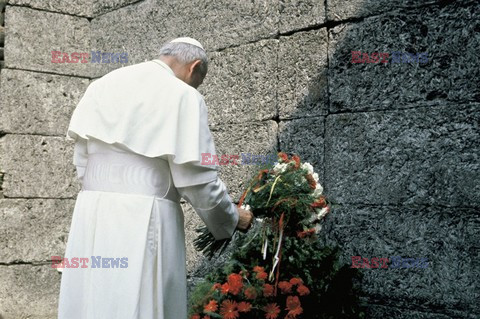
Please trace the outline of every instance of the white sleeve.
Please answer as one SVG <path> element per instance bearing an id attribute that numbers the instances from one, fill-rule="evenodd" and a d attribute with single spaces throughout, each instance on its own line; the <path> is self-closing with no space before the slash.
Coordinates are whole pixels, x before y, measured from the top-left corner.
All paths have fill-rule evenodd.
<path id="1" fill-rule="evenodd" d="M 79 180 L 83 185 L 83 178 L 87 164 L 88 159 L 87 144 L 87 140 L 80 137 L 79 136 L 75 142 L 74 149 L 73 164 L 76 166 L 77 174 Z"/>
<path id="2" fill-rule="evenodd" d="M 238 223 L 239 215 L 235 204 L 231 200 L 226 187 L 224 183 L 217 176 L 216 180 L 203 184 L 185 187 L 177 188 L 180 194 L 185 200 L 189 202 L 213 235 L 217 240 L 231 237 Z"/>
<path id="3" fill-rule="evenodd" d="M 210 231 L 217 240 L 231 237 L 237 225 L 239 217 L 236 206 L 232 201 L 228 193 L 226 186 L 218 176 L 217 170 L 211 167 L 196 163 L 174 164 L 170 155 L 168 158 L 174 184 L 180 194 L 186 201 L 190 203 L 196 212 L 206 225 Z"/>

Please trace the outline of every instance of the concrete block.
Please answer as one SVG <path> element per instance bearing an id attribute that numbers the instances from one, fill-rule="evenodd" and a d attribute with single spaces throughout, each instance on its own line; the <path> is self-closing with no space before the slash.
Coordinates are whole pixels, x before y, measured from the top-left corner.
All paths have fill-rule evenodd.
<path id="1" fill-rule="evenodd" d="M 266 40 L 229 49 L 219 52 L 212 52 L 210 56 L 209 71 L 203 85 L 199 89 L 204 95 L 209 111 L 209 117 L 210 123 L 215 124 L 237 123 L 273 119 L 276 115 L 276 94 L 277 86 L 275 74 L 276 74 L 278 44 L 278 40 Z"/>
<path id="2" fill-rule="evenodd" d="M 0 225 L 0 240 L 3 244 L 0 248 L 1 263 L 24 262 L 44 262 L 51 260 L 51 256 L 63 256 L 65 251 L 75 200 L 35 199 L 0 199 L 0 218 L 2 222 Z"/>
<path id="3" fill-rule="evenodd" d="M 420 103 L 435 105 L 439 100 L 455 102 L 480 101 L 480 95 L 478 91 L 480 74 L 477 49 L 480 45 L 480 38 L 470 36 L 476 33 L 475 27 L 480 22 L 480 18 L 473 13 L 480 10 L 480 2 L 467 7 L 449 5 L 442 7 L 433 6 L 423 7 L 412 13 L 402 11 L 366 19 L 361 22 L 337 26 L 330 31 L 329 58 L 329 87 L 331 106 L 330 112 L 354 110 L 378 110 L 408 108 Z M 380 63 L 381 57 L 377 63 L 352 63 L 352 51 L 358 51 L 371 55 L 376 52 L 390 54 L 385 63 Z M 427 54 L 427 63 L 414 62 L 404 63 L 397 56 L 410 53 L 415 54 Z M 442 21 L 437 20 L 442 15 Z"/>
<path id="4" fill-rule="evenodd" d="M 253 154 L 257 155 L 276 154 L 278 149 L 277 142 L 278 126 L 273 120 L 260 123 L 250 123 L 242 125 L 232 125 L 212 126 L 212 133 L 216 146 L 217 155 L 238 155 L 240 158 L 239 165 L 224 165 L 220 166 L 220 178 L 225 182 L 233 201 L 237 202 L 242 194 L 248 186 L 251 179 L 260 168 L 260 164 L 247 164 L 246 161 L 242 161 L 242 154 Z"/>
<path id="5" fill-rule="evenodd" d="M 442 106 L 432 106 L 400 111 L 349 113 L 328 116 L 326 123 L 326 174 L 325 178 L 328 191 L 342 203 L 389 204 L 417 204 L 468 207 L 478 207 L 480 203 L 480 167 L 477 162 L 480 152 L 480 137 L 478 128 L 480 104 L 476 103 L 466 105 L 449 104 Z"/>
<path id="6" fill-rule="evenodd" d="M 92 49 L 108 52 L 127 52 L 129 57 L 129 64 L 137 63 L 156 58 L 158 50 L 164 42 L 180 36 L 189 36 L 195 38 L 201 42 L 208 52 L 242 44 L 277 35 L 278 13 L 278 7 L 275 0 L 260 1 L 260 0 L 234 2 L 225 0 L 210 2 L 201 0 L 187 1 L 176 1 L 166 4 L 162 1 L 154 0 L 136 3 L 102 15 L 92 20 Z M 95 77 L 100 76 L 120 65 L 107 65 L 97 69 Z"/>
<path id="7" fill-rule="evenodd" d="M 3 191 L 5 197 L 26 197 L 71 198 L 75 197 L 80 189 L 80 184 L 77 179 L 75 168 L 73 164 L 73 142 L 67 141 L 63 138 L 59 137 L 50 137 L 30 135 L 16 135 L 8 134 L 0 140 L 0 169 L 5 173 L 3 179 Z"/>
<path id="8" fill-rule="evenodd" d="M 279 134 L 280 150 L 289 153 L 294 153 L 300 156 L 302 162 L 308 162 L 312 164 L 320 179 L 320 182 L 323 186 L 324 174 L 324 139 L 325 117 L 316 117 L 314 118 L 304 118 L 290 121 L 280 122 L 279 127 Z"/>
<path id="9" fill-rule="evenodd" d="M 400 9 L 412 9 L 424 6 L 426 1 L 418 0 L 358 0 L 349 1 L 339 0 L 329 0 L 327 8 L 328 20 L 332 20 L 341 21 L 349 18 L 364 17 L 386 13 Z M 435 0 L 427 2 L 430 4 L 442 3 L 442 0 Z M 464 0 L 455 2 L 469 2 Z"/>
<path id="10" fill-rule="evenodd" d="M 57 270 L 50 267 L 50 265 L 9 265 L 11 266 L 0 265 L 0 300 L 2 301 L 0 305 L 0 317 L 4 319 L 16 319 L 20 318 L 43 319 L 57 319 L 58 298 L 60 286 L 61 275 Z"/>
<path id="11" fill-rule="evenodd" d="M 70 55 L 74 53 L 90 53 L 90 28 L 89 21 L 85 18 L 29 9 L 24 7 L 8 6 L 6 13 L 6 26 L 7 30 L 5 50 L 5 60 L 7 68 L 24 69 L 45 72 L 52 72 L 62 74 L 88 77 L 91 72 L 91 63 L 52 63 L 52 51 L 58 51 Z"/>
<path id="12" fill-rule="evenodd" d="M 93 1 L 92 6 L 93 15 L 96 16 L 103 14 L 107 12 L 115 10 L 121 7 L 129 5 L 133 3 L 138 2 L 138 0 L 103 0 L 101 1 Z"/>
<path id="13" fill-rule="evenodd" d="M 352 263 L 351 256 L 357 256 L 368 258 L 388 258 L 387 268 L 358 268 L 363 276 L 361 285 L 363 293 L 388 305 L 426 312 L 440 311 L 445 314 L 446 309 L 454 309 L 468 313 L 477 313 L 480 309 L 476 301 L 480 295 L 478 291 L 478 280 L 480 272 L 476 262 L 480 256 L 478 248 L 480 217 L 475 209 L 448 208 L 439 206 L 428 206 L 407 205 L 386 207 L 357 205 L 343 205 L 335 209 L 328 217 L 324 233 L 328 244 L 338 244 L 342 246 L 341 261 L 351 267 Z M 428 263 L 426 268 L 398 268 L 393 265 L 393 256 L 405 258 L 427 258 Z"/>
<path id="14" fill-rule="evenodd" d="M 18 133 L 65 136 L 72 112 L 83 95 L 89 83 L 89 80 L 80 78 L 54 75 L 24 71 L 5 69 L 2 73 L 0 80 L 0 85 L 2 89 L 2 94 L 0 97 L 0 103 L 2 110 L 0 117 L 0 130 L 9 133 Z"/>
<path id="15" fill-rule="evenodd" d="M 68 14 L 72 15 L 76 15 L 90 17 L 92 16 L 92 12 L 93 0 L 75 1 L 51 0 L 9 0 L 9 5 L 16 5 L 34 8 L 34 9 L 38 9 Z"/>
<path id="16" fill-rule="evenodd" d="M 301 0 L 279 0 L 279 7 L 280 18 L 279 25 L 279 32 L 282 33 L 306 28 L 324 23 L 326 15 L 325 10 L 325 2 L 321 1 L 309 0 L 305 1 Z"/>
<path id="17" fill-rule="evenodd" d="M 281 119 L 288 118 L 295 118 L 326 114 L 327 108 L 327 37 L 326 28 L 308 32 L 300 32 L 290 36 L 280 38 L 280 46 L 278 56 L 278 89 L 277 97 L 279 108 L 279 115 Z"/>
<path id="18" fill-rule="evenodd" d="M 183 203 L 182 206 L 184 213 L 185 236 L 186 240 L 186 260 L 187 274 L 190 275 L 198 268 L 201 263 L 203 258 L 202 254 L 196 251 L 194 246 L 193 241 L 198 235 L 196 229 L 204 225 L 204 224 L 198 215 L 188 203 Z"/>

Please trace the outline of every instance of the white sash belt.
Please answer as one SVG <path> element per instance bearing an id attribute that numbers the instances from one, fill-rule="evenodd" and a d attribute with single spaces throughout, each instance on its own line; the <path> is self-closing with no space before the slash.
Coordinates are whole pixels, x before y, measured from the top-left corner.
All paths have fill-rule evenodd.
<path id="1" fill-rule="evenodd" d="M 93 153 L 88 155 L 88 161 L 83 181 L 83 190 L 103 191 L 125 193 L 149 195 L 159 197 L 165 197 L 170 188 L 171 182 L 171 178 L 169 166 L 167 161 L 159 158 L 149 158 L 138 154 L 118 152 L 112 152 L 108 153 Z M 165 198 L 174 200 L 177 198 Z"/>

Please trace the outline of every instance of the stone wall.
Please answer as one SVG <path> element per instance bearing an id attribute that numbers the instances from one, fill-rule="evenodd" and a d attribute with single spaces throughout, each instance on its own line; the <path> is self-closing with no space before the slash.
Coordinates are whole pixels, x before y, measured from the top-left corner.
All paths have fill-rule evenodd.
<path id="1" fill-rule="evenodd" d="M 121 66 L 117 64 L 60 64 L 51 62 L 51 51 L 74 52 L 127 52 L 131 64 L 154 58 L 161 43 L 173 37 L 188 35 L 199 39 L 208 50 L 211 63 L 209 75 L 201 89 L 209 107 L 210 122 L 219 154 L 264 153 L 281 150 L 298 153 L 319 171 L 327 194 L 341 204 L 329 218 L 326 241 L 344 245 L 342 260 L 351 264 L 351 256 L 376 257 L 426 257 L 430 261 L 427 269 L 363 269 L 363 298 L 369 306 L 368 318 L 475 318 L 479 317 L 480 170 L 478 157 L 480 152 L 480 76 L 478 48 L 480 44 L 480 5 L 478 1 L 408 0 L 299 1 L 295 0 L 209 1 L 111 0 L 74 2 L 54 0 L 9 0 L 5 14 L 5 64 L 0 77 L 0 318 L 55 318 L 60 275 L 48 265 L 52 255 L 63 255 L 75 199 L 79 187 L 72 162 L 73 144 L 65 142 L 64 135 L 72 112 L 91 80 Z M 425 63 L 352 64 L 351 51 L 374 52 L 428 52 L 429 62 Z M 191 242 L 200 219 L 185 205 L 188 242 L 188 267 L 190 279 L 198 278 L 209 265 L 193 249 Z M 237 200 L 254 168 L 250 166 L 222 167 L 222 176 Z"/>

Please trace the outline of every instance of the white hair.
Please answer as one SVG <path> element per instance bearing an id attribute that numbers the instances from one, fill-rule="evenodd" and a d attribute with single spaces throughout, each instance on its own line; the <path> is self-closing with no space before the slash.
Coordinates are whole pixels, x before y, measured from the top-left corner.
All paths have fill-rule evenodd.
<path id="1" fill-rule="evenodd" d="M 190 63 L 196 60 L 201 60 L 200 71 L 204 76 L 207 72 L 208 68 L 208 58 L 205 51 L 199 47 L 188 43 L 180 42 L 168 42 L 161 47 L 159 54 L 165 56 L 172 56 L 176 58 L 180 62 L 185 64 Z"/>

